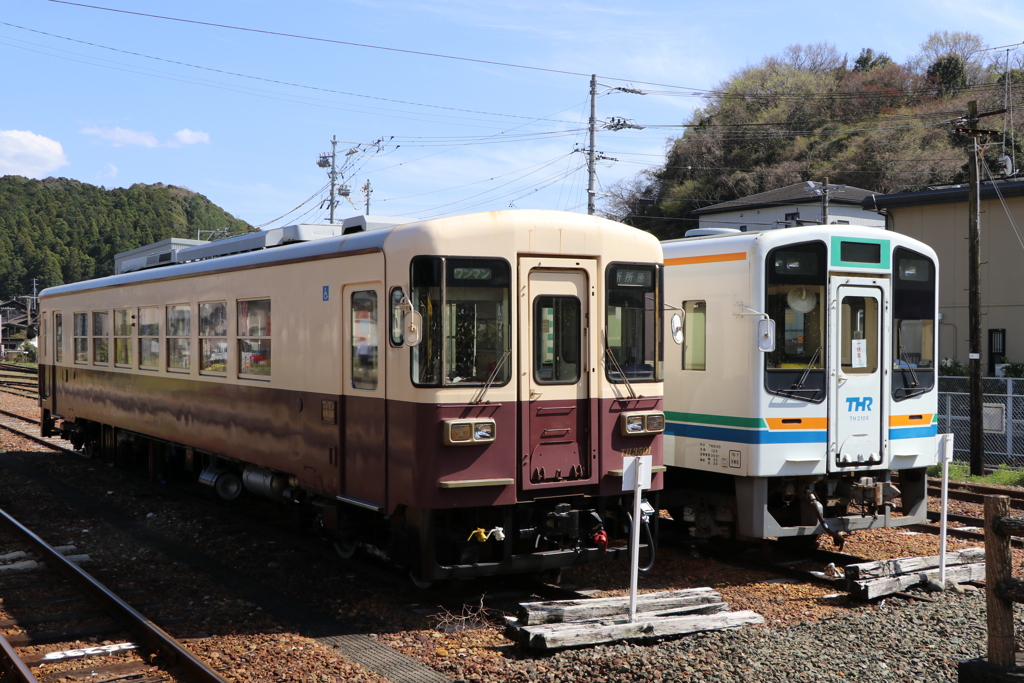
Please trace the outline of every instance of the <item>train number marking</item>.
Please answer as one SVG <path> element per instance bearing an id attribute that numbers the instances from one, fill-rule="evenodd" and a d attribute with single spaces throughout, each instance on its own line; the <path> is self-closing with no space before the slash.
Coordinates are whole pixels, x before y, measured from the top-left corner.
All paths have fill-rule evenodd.
<path id="1" fill-rule="evenodd" d="M 646 446 L 644 447 L 634 447 L 624 448 L 620 451 L 624 457 L 634 457 L 648 455 L 652 455 L 652 446 Z"/>

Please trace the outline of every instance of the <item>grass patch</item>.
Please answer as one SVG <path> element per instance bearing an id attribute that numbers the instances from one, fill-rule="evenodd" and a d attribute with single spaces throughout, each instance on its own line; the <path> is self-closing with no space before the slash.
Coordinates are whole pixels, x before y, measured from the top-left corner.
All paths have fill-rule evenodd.
<path id="1" fill-rule="evenodd" d="M 1000 486 L 1013 486 L 1024 487 L 1024 470 L 1011 469 L 1007 465 L 1002 464 L 984 476 L 971 476 L 969 464 L 957 461 L 949 464 L 949 481 L 971 482 L 988 484 Z M 936 478 L 941 477 L 942 473 L 941 465 L 937 465 L 928 468 L 928 475 Z"/>

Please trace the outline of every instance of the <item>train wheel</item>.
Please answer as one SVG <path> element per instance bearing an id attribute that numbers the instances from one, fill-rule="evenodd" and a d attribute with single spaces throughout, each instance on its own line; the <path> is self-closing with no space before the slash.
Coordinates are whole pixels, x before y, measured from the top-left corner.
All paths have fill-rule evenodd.
<path id="1" fill-rule="evenodd" d="M 434 585 L 434 581 L 427 581 L 423 580 L 416 576 L 414 572 L 410 571 L 408 575 L 410 579 L 415 586 L 420 589 L 429 589 Z"/>
<path id="2" fill-rule="evenodd" d="M 355 554 L 358 548 L 358 544 L 354 541 L 350 540 L 344 541 L 336 540 L 333 545 L 338 555 L 343 559 L 351 559 Z"/>

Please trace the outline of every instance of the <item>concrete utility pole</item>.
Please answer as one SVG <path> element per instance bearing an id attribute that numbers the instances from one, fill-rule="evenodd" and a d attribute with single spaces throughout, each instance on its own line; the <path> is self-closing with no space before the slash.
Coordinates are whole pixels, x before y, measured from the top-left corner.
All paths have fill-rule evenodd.
<path id="1" fill-rule="evenodd" d="M 365 215 L 370 215 L 370 198 L 372 190 L 369 178 L 361 189 L 365 195 Z"/>
<path id="2" fill-rule="evenodd" d="M 590 108 L 588 162 L 588 187 L 587 191 L 588 215 L 595 215 L 595 205 L 596 193 L 595 189 L 596 175 L 596 162 L 599 158 L 603 160 L 616 161 L 616 159 L 598 154 L 596 150 L 596 139 L 597 121 L 596 110 L 597 84 L 596 75 L 592 75 L 590 83 Z M 601 127 L 611 130 L 620 130 L 626 128 L 642 130 L 643 126 L 638 125 L 632 121 L 619 117 L 612 117 L 609 121 L 604 123 Z M 601 92 L 617 91 L 626 93 L 644 95 L 642 91 L 627 87 L 611 87 Z"/>
<path id="3" fill-rule="evenodd" d="M 589 131 L 588 170 L 588 182 L 587 199 L 588 215 L 593 215 L 595 212 L 595 187 L 596 165 L 596 108 L 597 86 L 596 74 L 591 76 L 590 87 L 590 108 Z"/>
<path id="4" fill-rule="evenodd" d="M 336 135 L 331 140 L 332 149 L 330 153 L 322 153 L 318 160 L 317 165 L 322 168 L 330 168 L 329 175 L 330 184 L 329 205 L 329 220 L 330 224 L 334 224 L 334 217 L 336 198 L 335 184 L 338 175 L 336 165 L 336 148 L 337 142 Z"/>

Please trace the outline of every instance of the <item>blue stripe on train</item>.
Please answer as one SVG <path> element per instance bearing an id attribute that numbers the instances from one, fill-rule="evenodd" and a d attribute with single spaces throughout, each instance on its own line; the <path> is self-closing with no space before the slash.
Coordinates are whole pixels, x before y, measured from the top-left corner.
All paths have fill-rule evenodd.
<path id="1" fill-rule="evenodd" d="M 896 428 L 890 429 L 889 434 L 890 440 L 915 438 L 930 437 L 935 437 L 938 433 L 936 424 L 926 426 L 907 428 Z"/>

